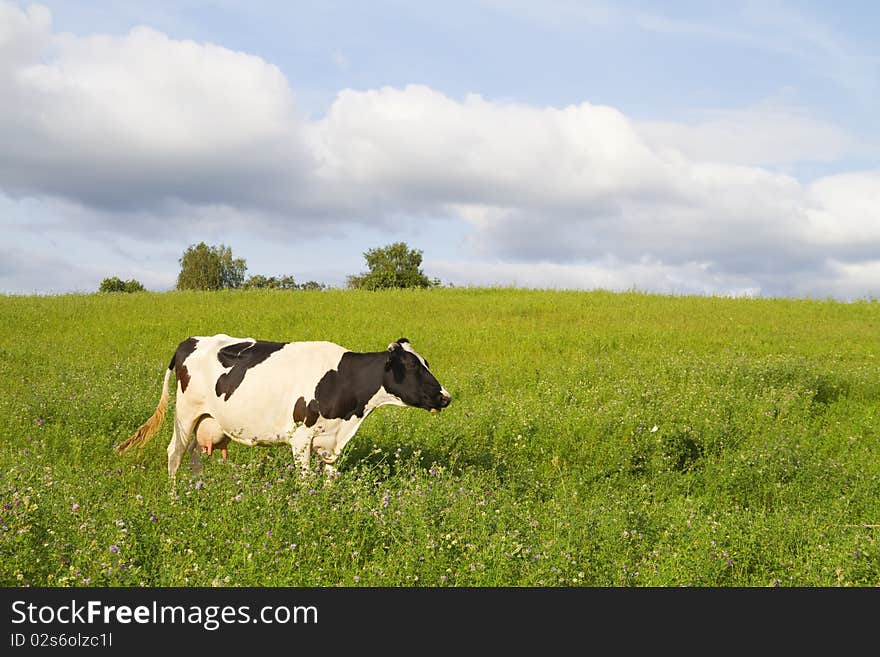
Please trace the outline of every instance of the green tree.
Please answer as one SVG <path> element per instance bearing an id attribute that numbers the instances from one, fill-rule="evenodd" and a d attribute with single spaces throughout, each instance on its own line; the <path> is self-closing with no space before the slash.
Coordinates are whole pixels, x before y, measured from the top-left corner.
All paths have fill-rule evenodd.
<path id="1" fill-rule="evenodd" d="M 177 280 L 177 289 L 215 290 L 240 287 L 244 281 L 246 262 L 244 258 L 233 258 L 231 248 L 222 244 L 218 246 L 210 246 L 202 242 L 194 245 L 190 245 L 179 260 L 181 267 Z"/>
<path id="2" fill-rule="evenodd" d="M 384 247 L 370 249 L 363 254 L 370 271 L 357 275 L 351 275 L 347 277 L 348 288 L 373 290 L 391 288 L 427 288 L 439 285 L 439 279 L 429 279 L 420 268 L 422 260 L 422 251 L 409 248 L 405 242 L 397 242 Z"/>
<path id="3" fill-rule="evenodd" d="M 117 277 L 113 276 L 104 279 L 99 287 L 99 292 L 128 292 L 128 293 L 144 291 L 145 289 L 141 283 L 135 279 L 131 279 L 124 281 Z"/>
<path id="4" fill-rule="evenodd" d="M 257 274 L 251 276 L 244 282 L 242 287 L 246 289 L 271 289 L 294 290 L 299 288 L 295 281 L 294 277 L 290 275 L 286 275 L 278 277 L 273 276 L 269 277 Z"/>
<path id="5" fill-rule="evenodd" d="M 125 283 L 119 278 L 115 276 L 103 279 L 99 287 L 99 292 L 105 293 L 114 292 L 124 292 Z"/>

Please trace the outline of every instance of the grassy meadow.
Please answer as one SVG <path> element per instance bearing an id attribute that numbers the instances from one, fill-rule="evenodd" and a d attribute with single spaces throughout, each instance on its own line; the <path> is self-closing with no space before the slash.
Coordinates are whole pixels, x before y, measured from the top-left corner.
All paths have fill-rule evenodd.
<path id="1" fill-rule="evenodd" d="M 440 288 L 435 290 L 93 294 L 0 297 L 0 584 L 7 586 L 783 586 L 880 586 L 880 302 L 655 296 L 633 293 Z M 159 434 L 142 450 L 120 458 L 112 449 L 154 412 L 165 369 L 177 344 L 187 336 L 220 333 L 278 341 L 328 339 L 357 351 L 377 351 L 407 336 L 454 398 L 450 407 L 436 416 L 413 408 L 383 407 L 369 416 L 342 456 L 338 479 L 295 477 L 290 449 L 231 445 L 229 462 L 203 456 L 204 469 L 194 478 L 184 464 L 173 492 L 165 470 L 173 404 Z"/>

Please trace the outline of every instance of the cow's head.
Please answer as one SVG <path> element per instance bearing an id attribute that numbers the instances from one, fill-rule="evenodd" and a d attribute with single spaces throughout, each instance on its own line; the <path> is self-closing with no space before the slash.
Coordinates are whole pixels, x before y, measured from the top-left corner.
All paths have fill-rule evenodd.
<path id="1" fill-rule="evenodd" d="M 389 345 L 382 385 L 387 392 L 400 399 L 403 404 L 425 409 L 436 413 L 450 404 L 451 396 L 440 384 L 430 371 L 427 361 L 414 350 L 406 338 L 401 338 Z"/>

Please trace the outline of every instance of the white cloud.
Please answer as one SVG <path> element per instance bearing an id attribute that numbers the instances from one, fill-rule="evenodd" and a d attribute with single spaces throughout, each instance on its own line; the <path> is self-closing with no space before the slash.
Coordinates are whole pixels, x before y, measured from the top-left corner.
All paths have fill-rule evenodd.
<path id="1" fill-rule="evenodd" d="M 671 294 L 687 294 L 739 296 L 755 296 L 761 291 L 748 277 L 714 274 L 706 263 L 693 263 L 681 266 L 669 266 L 646 259 L 634 263 L 620 262 L 610 257 L 591 264 L 563 264 L 547 262 L 525 263 L 431 260 L 425 262 L 426 269 L 446 283 L 462 286 L 514 286 L 541 289 L 571 289 L 588 290 L 601 289 L 615 291 L 637 290 Z"/>
<path id="2" fill-rule="evenodd" d="M 802 109 L 775 102 L 770 102 L 744 109 L 707 111 L 696 121 L 688 123 L 667 121 L 644 121 L 636 123 L 637 131 L 655 148 L 675 148 L 690 160 L 759 166 L 780 165 L 802 162 L 831 162 L 856 153 L 869 152 L 869 148 L 834 124 L 811 116 Z"/>
<path id="3" fill-rule="evenodd" d="M 613 202 L 619 195 L 663 195 L 676 192 L 663 161 L 644 142 L 624 115 L 613 108 L 586 103 L 563 108 L 538 108 L 516 103 L 489 101 L 475 94 L 458 101 L 425 86 L 414 85 L 361 92 L 343 89 L 324 119 L 311 126 L 309 140 L 318 161 L 317 176 L 328 184 L 366 194 L 366 201 L 402 200 L 445 203 L 476 203 L 565 208 L 577 207 L 585 203 Z"/>
<path id="4" fill-rule="evenodd" d="M 2 11 L 12 27 L 0 42 L 0 60 L 8 63 L 1 79 L 5 101 L 0 106 L 0 184 L 7 193 L 22 195 L 56 195 L 76 199 L 93 206 L 142 209 L 174 199 L 197 203 L 286 203 L 305 163 L 293 95 L 281 70 L 256 57 L 209 44 L 175 40 L 147 27 L 136 28 L 123 36 L 78 37 L 62 34 L 47 34 L 48 12 L 33 8 L 25 12 L 3 4 Z"/>
<path id="5" fill-rule="evenodd" d="M 880 242 L 880 170 L 835 175 L 823 178 L 810 185 L 807 214 L 808 222 L 805 238 L 816 243 L 856 249 L 863 248 L 872 253 L 877 253 L 877 246 Z"/>

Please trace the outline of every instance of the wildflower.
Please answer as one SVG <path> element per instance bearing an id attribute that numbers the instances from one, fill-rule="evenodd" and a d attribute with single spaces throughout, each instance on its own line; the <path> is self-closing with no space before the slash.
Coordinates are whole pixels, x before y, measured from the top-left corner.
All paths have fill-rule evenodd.
<path id="1" fill-rule="evenodd" d="M 45 423 L 45 419 L 41 418 L 37 418 L 35 421 L 37 425 L 41 426 Z"/>
<path id="2" fill-rule="evenodd" d="M 117 545 L 114 544 L 109 546 L 109 550 L 113 553 L 116 554 L 119 552 L 119 549 Z"/>
<path id="3" fill-rule="evenodd" d="M 158 520 L 157 516 L 153 513 L 151 513 L 149 518 L 150 522 L 155 522 Z"/>
<path id="4" fill-rule="evenodd" d="M 204 487 L 204 483 L 202 480 L 198 480 L 195 484 L 195 489 L 198 490 Z"/>
<path id="5" fill-rule="evenodd" d="M 357 575 L 356 574 L 353 578 L 354 582 L 357 583 L 360 581 L 360 577 Z"/>
<path id="6" fill-rule="evenodd" d="M 389 505 L 390 499 L 389 495 L 386 491 L 383 496 L 381 505 L 383 508 L 388 506 Z"/>
<path id="7" fill-rule="evenodd" d="M 80 505 L 77 503 L 73 503 L 71 507 L 71 510 L 74 511 L 74 512 L 79 510 L 80 509 Z"/>
<path id="8" fill-rule="evenodd" d="M 659 426 L 655 425 L 650 429 L 651 433 L 654 433 L 658 431 L 658 427 Z"/>

